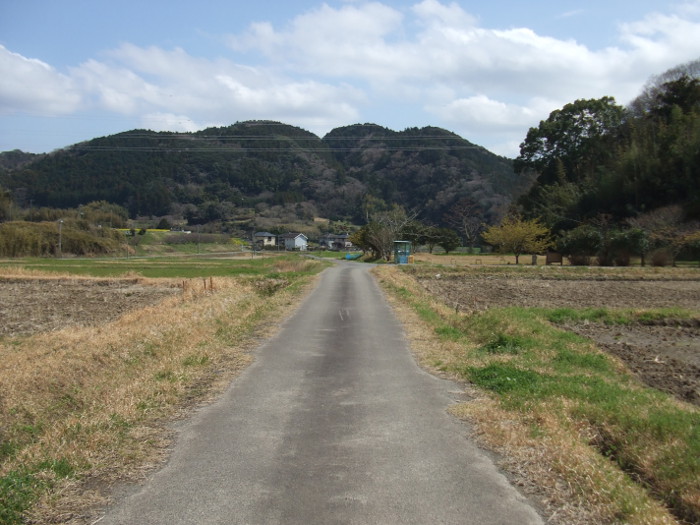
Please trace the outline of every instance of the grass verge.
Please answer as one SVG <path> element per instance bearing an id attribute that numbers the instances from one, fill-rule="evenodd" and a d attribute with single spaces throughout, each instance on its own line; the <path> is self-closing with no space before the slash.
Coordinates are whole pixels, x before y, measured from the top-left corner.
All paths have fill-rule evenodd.
<path id="1" fill-rule="evenodd" d="M 135 479 L 162 458 L 168 441 L 167 422 L 188 412 L 188 408 L 222 390 L 238 372 L 252 360 L 249 351 L 255 343 L 259 326 L 279 325 L 279 319 L 289 311 L 324 264 L 297 257 L 274 259 L 253 271 L 217 278 L 215 290 L 186 286 L 182 293 L 151 307 L 131 311 L 114 322 L 91 328 L 80 328 L 0 340 L 0 524 L 81 522 L 93 522 L 95 509 L 105 501 L 101 486 L 118 480 Z"/>
<path id="2" fill-rule="evenodd" d="M 376 272 L 403 319 L 423 365 L 476 386 L 473 400 L 454 407 L 454 413 L 474 423 L 477 434 L 484 443 L 505 455 L 508 470 L 523 473 L 523 480 L 533 479 L 554 523 L 622 523 L 647 524 L 700 523 L 700 411 L 659 392 L 640 385 L 620 364 L 585 339 L 555 327 L 550 321 L 573 315 L 624 323 L 637 316 L 662 317 L 669 312 L 567 312 L 543 309 L 495 308 L 482 312 L 460 315 L 424 290 L 407 272 L 392 268 L 376 268 Z M 673 310 L 676 317 L 685 313 Z"/>

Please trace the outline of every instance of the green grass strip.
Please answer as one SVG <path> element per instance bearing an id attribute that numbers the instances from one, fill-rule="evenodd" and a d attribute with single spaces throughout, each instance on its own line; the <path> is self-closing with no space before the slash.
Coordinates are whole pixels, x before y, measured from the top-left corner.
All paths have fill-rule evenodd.
<path id="1" fill-rule="evenodd" d="M 678 309 L 663 309 L 641 312 L 633 310 L 496 308 L 467 315 L 441 313 L 405 288 L 397 288 L 387 283 L 387 287 L 414 310 L 439 336 L 463 343 L 464 352 L 447 363 L 440 360 L 441 369 L 455 373 L 495 395 L 504 408 L 522 413 L 524 417 L 538 409 L 557 411 L 562 425 L 583 424 L 591 428 L 598 437 L 592 445 L 673 509 L 676 516 L 693 523 L 700 522 L 700 505 L 692 501 L 697 494 L 700 477 L 700 412 L 680 405 L 667 394 L 643 386 L 629 375 L 618 371 L 612 359 L 579 336 L 559 328 L 557 324 L 588 321 L 615 325 L 689 318 L 698 314 Z"/>
<path id="2" fill-rule="evenodd" d="M 74 473 L 74 467 L 64 459 L 44 461 L 30 468 L 12 471 L 0 478 L 0 523 L 7 525 L 17 525 L 25 523 L 23 515 L 39 497 L 44 492 L 54 486 L 55 482 L 60 479 L 73 477 Z"/>

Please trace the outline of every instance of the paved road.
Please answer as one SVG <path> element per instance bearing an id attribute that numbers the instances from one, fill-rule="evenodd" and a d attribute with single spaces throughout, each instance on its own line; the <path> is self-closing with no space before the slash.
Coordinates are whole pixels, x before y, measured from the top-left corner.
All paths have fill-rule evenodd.
<path id="1" fill-rule="evenodd" d="M 427 374 L 415 365 L 397 321 L 365 265 L 342 263 L 324 272 L 320 283 L 292 318 L 285 321 L 279 334 L 258 350 L 255 363 L 236 379 L 220 401 L 200 411 L 182 427 L 169 464 L 113 507 L 99 524 L 186 524 L 311 525 L 356 524 L 370 525 L 439 524 L 542 524 L 542 520 L 497 471 L 489 459 L 466 439 L 466 427 L 445 411 L 457 396 L 458 386 Z"/>

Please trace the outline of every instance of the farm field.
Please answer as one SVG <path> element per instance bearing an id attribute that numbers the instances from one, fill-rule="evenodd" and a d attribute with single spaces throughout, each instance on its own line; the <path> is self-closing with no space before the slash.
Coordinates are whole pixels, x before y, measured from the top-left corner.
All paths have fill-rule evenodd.
<path id="1" fill-rule="evenodd" d="M 484 271 L 467 273 L 421 274 L 418 280 L 429 291 L 460 311 L 476 311 L 503 307 L 594 309 L 666 309 L 677 308 L 700 311 L 700 272 L 690 270 L 674 272 L 654 273 L 626 275 L 620 272 L 600 270 L 586 277 L 578 273 L 565 274 L 569 269 L 554 270 L 544 269 L 553 273 L 507 274 Z M 673 394 L 686 401 L 700 405 L 700 317 L 680 318 L 670 310 L 667 317 L 658 319 L 643 319 L 638 322 L 621 324 L 569 320 L 562 325 L 567 329 L 593 340 L 604 350 L 621 359 L 648 385 Z"/>
<path id="2" fill-rule="evenodd" d="M 120 316 L 130 311 L 155 304 L 168 297 L 181 293 L 183 289 L 161 283 L 145 284 L 137 279 L 98 279 L 45 277 L 41 278 L 23 278 L 7 277 L 0 279 L 0 336 L 24 336 L 73 327 L 89 327 L 116 320 Z"/>

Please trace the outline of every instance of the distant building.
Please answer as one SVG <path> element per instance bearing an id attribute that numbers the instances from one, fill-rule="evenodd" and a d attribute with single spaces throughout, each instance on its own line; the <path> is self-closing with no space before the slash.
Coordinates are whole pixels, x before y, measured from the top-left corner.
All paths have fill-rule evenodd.
<path id="1" fill-rule="evenodd" d="M 326 234 L 320 237 L 319 244 L 322 248 L 326 248 L 332 250 L 343 250 L 352 247 L 352 243 L 349 240 L 349 235 L 345 233 L 343 234 Z"/>
<path id="2" fill-rule="evenodd" d="M 254 234 L 254 241 L 263 247 L 275 247 L 277 244 L 277 236 L 269 232 L 258 232 Z"/>
<path id="3" fill-rule="evenodd" d="M 308 238 L 304 234 L 300 233 L 289 233 L 278 236 L 278 238 L 280 243 L 284 243 L 285 250 L 294 251 L 303 251 L 307 250 L 308 246 Z"/>

